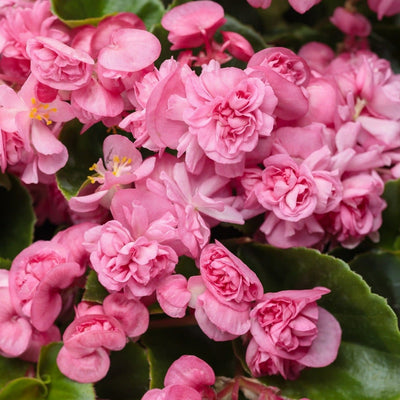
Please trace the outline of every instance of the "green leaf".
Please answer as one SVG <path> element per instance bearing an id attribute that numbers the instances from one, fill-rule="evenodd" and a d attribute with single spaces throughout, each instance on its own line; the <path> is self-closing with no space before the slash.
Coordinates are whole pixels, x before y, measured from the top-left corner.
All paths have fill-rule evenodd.
<path id="1" fill-rule="evenodd" d="M 46 399 L 47 389 L 45 385 L 41 380 L 33 378 L 29 378 L 23 377 L 14 380 L 8 383 L 0 392 L 0 400 L 42 400 Z"/>
<path id="2" fill-rule="evenodd" d="M 0 257 L 12 259 L 21 251 L 32 243 L 34 230 L 35 216 L 30 195 L 25 187 L 23 187 L 17 178 L 10 175 L 11 189 L 0 186 Z"/>
<path id="3" fill-rule="evenodd" d="M 191 326 L 169 327 L 160 328 L 150 325 L 150 329 L 142 336 L 141 341 L 148 351 L 148 359 L 150 366 L 150 388 L 163 387 L 163 382 L 165 374 L 170 365 L 181 356 L 186 354 L 195 355 L 208 363 L 213 368 L 216 375 L 234 376 L 236 361 L 232 350 L 232 346 L 230 342 L 216 342 L 211 340 L 202 332 L 198 326 Z M 170 320 L 171 324 L 176 323 L 180 323 L 184 324 L 187 320 L 183 319 L 181 320 Z M 195 325 L 195 320 L 190 322 Z M 165 320 L 167 326 L 169 321 Z"/>
<path id="4" fill-rule="evenodd" d="M 350 266 L 355 272 L 359 273 L 372 288 L 374 292 L 386 298 L 389 304 L 400 319 L 400 253 L 394 253 L 396 254 L 382 251 L 377 252 L 369 252 L 358 256 L 350 262 Z"/>
<path id="5" fill-rule="evenodd" d="M 238 33 L 245 37 L 251 44 L 255 52 L 266 48 L 267 45 L 262 36 L 257 32 L 250 26 L 244 24 L 232 16 L 225 15 L 227 21 L 221 28 L 222 31 L 233 31 Z"/>
<path id="6" fill-rule="evenodd" d="M 77 195 L 79 191 L 87 181 L 87 177 L 90 173 L 89 168 L 103 156 L 102 148 L 104 139 L 108 136 L 107 128 L 102 124 L 97 124 L 93 126 L 81 135 L 80 133 L 82 126 L 78 121 L 74 120 L 64 125 L 59 138 L 67 148 L 69 156 L 66 166 L 57 172 L 56 176 L 58 185 L 61 191 L 67 199 Z"/>
<path id="7" fill-rule="evenodd" d="M 162 1 L 158 0 L 70 0 L 51 0 L 51 5 L 53 13 L 57 15 L 64 23 L 71 27 L 75 27 L 87 24 L 97 25 L 104 17 L 121 12 L 130 12 L 139 16 L 144 22 L 148 29 L 153 25 L 160 21 L 165 11 Z"/>
<path id="8" fill-rule="evenodd" d="M 25 361 L 21 360 L 17 358 L 7 358 L 0 356 L 0 388 L 5 387 L 6 383 L 10 381 L 21 377 L 26 375 L 30 372 L 33 373 L 33 365 Z"/>
<path id="9" fill-rule="evenodd" d="M 95 400 L 96 398 L 93 386 L 92 384 L 85 384 L 76 382 L 64 376 L 59 370 L 56 361 L 57 355 L 63 343 L 52 343 L 42 348 L 38 364 L 38 375 L 42 380 L 46 382 L 48 389 L 48 393 L 47 400 Z"/>
<path id="10" fill-rule="evenodd" d="M 12 262 L 10 259 L 5 259 L 0 257 L 0 269 L 5 269 L 9 270 L 11 266 Z"/>
<path id="11" fill-rule="evenodd" d="M 92 302 L 102 303 L 105 297 L 109 294 L 107 290 L 101 285 L 98 279 L 96 272 L 91 269 L 88 275 L 82 300 Z"/>
<path id="12" fill-rule="evenodd" d="M 123 350 L 111 353 L 111 367 L 106 377 L 95 385 L 97 397 L 109 399 L 127 400 L 140 399 L 148 389 L 149 381 L 149 367 L 146 350 L 137 343 L 129 342 Z"/>
<path id="13" fill-rule="evenodd" d="M 329 366 L 321 369 L 311 369 L 302 372 L 299 379 L 295 381 L 286 381 L 278 377 L 265 377 L 261 381 L 281 388 L 284 394 L 290 397 L 308 397 L 314 400 L 392 400 L 400 398 L 400 382 L 392 376 L 400 370 L 400 335 L 397 325 L 396 315 L 383 298 L 371 292 L 367 284 L 342 261 L 310 249 L 298 248 L 283 250 L 260 244 L 247 244 L 240 247 L 239 255 L 247 265 L 256 272 L 263 284 L 265 292 L 292 289 L 302 289 L 323 286 L 328 288 L 332 291 L 317 302 L 336 317 L 342 328 L 342 342 L 337 360 Z"/>
<path id="14" fill-rule="evenodd" d="M 387 208 L 383 211 L 382 216 L 383 221 L 380 230 L 380 239 L 379 246 L 388 249 L 393 249 L 394 247 L 396 238 L 400 235 L 400 206 L 399 208 L 400 200 L 400 180 L 396 180 L 394 181 L 389 181 L 385 184 L 385 188 L 383 196 L 384 199 L 387 203 Z"/>

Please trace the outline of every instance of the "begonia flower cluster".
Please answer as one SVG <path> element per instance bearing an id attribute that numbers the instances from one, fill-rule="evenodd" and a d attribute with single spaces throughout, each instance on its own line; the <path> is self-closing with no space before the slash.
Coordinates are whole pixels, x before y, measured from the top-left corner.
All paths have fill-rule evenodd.
<path id="1" fill-rule="evenodd" d="M 110 367 L 110 352 L 122 350 L 128 341 L 138 341 L 150 324 L 149 306 L 157 304 L 170 319 L 191 317 L 207 337 L 217 342 L 240 338 L 246 349 L 246 362 L 254 377 L 279 374 L 286 379 L 297 379 L 302 369 L 324 367 L 335 361 L 341 341 L 341 328 L 335 317 L 316 302 L 331 291 L 326 287 L 266 292 L 255 272 L 211 233 L 219 225 L 242 225 L 255 216 L 261 221 L 253 239 L 282 248 L 301 246 L 323 249 L 340 245 L 351 249 L 367 238 L 376 241 L 386 203 L 382 198 L 385 181 L 400 177 L 400 78 L 386 61 L 368 49 L 369 25 L 364 19 L 339 8 L 330 20 L 347 35 L 345 51 L 337 55 L 326 44 L 311 42 L 296 52 L 284 47 L 271 47 L 255 52 L 247 40 L 236 32 L 220 31 L 226 21 L 223 8 L 213 1 L 189 2 L 169 10 L 160 21 L 171 43 L 171 49 L 180 52 L 176 59 L 158 60 L 163 46 L 137 15 L 122 12 L 103 19 L 98 24 L 69 28 L 51 13 L 48 0 L 12 1 L 0 11 L 0 170 L 18 176 L 35 198 L 39 220 L 68 225 L 49 240 L 38 240 L 15 256 L 9 272 L 0 269 L 0 355 L 37 362 L 41 346 L 56 340 L 64 342 L 56 360 L 61 373 L 78 382 L 96 382 L 104 378 Z M 98 122 L 111 129 L 102 147 L 103 156 L 87 169 L 88 178 L 68 201 L 60 194 L 54 177 L 69 161 L 67 146 L 59 138 L 63 126 L 72 119 L 81 122 L 81 135 Z M 181 399 L 214 399 L 215 372 L 203 361 L 188 355 L 169 368 L 163 389 L 151 389 L 142 400 Z M 88 274 L 95 274 L 107 294 L 102 304 L 80 300 Z M 175 271 L 182 256 L 194 260 L 199 273 L 188 278 Z M 396 2 L 367 2 L 380 18 L 398 11 Z M 302 13 L 320 1 L 291 1 L 292 8 Z M 55 202 L 41 202 L 41 191 L 54 193 Z M 267 8 L 271 1 L 248 1 L 252 6 Z M 228 65 L 232 58 L 241 61 L 243 68 Z M 60 321 L 68 327 L 61 333 Z"/>

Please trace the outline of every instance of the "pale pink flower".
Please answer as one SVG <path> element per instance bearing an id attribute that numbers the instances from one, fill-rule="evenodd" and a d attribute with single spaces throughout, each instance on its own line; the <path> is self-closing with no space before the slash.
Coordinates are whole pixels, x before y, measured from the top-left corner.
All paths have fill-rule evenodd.
<path id="1" fill-rule="evenodd" d="M 80 195 L 70 198 L 69 205 L 72 210 L 80 212 L 92 212 L 101 206 L 108 209 L 115 193 L 120 189 L 124 187 L 129 187 L 131 183 L 144 177 L 150 173 L 154 167 L 155 159 L 151 157 L 143 161 L 140 153 L 136 148 L 132 141 L 123 136 L 115 134 L 106 137 L 103 144 L 104 163 L 102 158 L 89 169 L 95 174 L 88 176 L 89 181 L 93 186 L 92 193 L 85 195 Z"/>
<path id="2" fill-rule="evenodd" d="M 328 46 L 322 43 L 316 42 L 309 42 L 300 48 L 298 55 L 304 59 L 312 70 L 316 71 L 319 73 L 324 73 L 325 69 L 329 64 L 335 57 L 335 52 Z"/>
<path id="3" fill-rule="evenodd" d="M 298 12 L 302 14 L 309 10 L 312 7 L 320 2 L 322 0 L 289 0 L 289 3 L 292 7 L 294 9 Z"/>
<path id="4" fill-rule="evenodd" d="M 217 29 L 225 23 L 224 12 L 223 8 L 215 1 L 204 1 L 189 2 L 175 7 L 165 13 L 161 21 L 162 26 L 169 32 L 168 40 L 173 44 L 171 48 L 173 50 L 198 47 L 206 42 L 213 36 Z"/>
<path id="5" fill-rule="evenodd" d="M 38 81 L 53 88 L 60 90 L 75 90 L 84 87 L 89 82 L 93 69 L 94 61 L 88 54 L 81 50 L 73 48 L 55 39 L 44 37 L 36 37 L 28 41 L 26 50 L 28 55 L 31 60 L 31 70 Z"/>
<path id="6" fill-rule="evenodd" d="M 250 43 L 243 36 L 236 32 L 226 31 L 221 31 L 223 39 L 223 48 L 226 48 L 232 55 L 234 57 L 242 61 L 248 62 L 251 57 L 254 53 L 254 51 Z"/>
<path id="7" fill-rule="evenodd" d="M 263 297 L 251 311 L 251 333 L 261 352 L 267 353 L 272 358 L 270 366 L 266 368 L 269 373 L 286 373 L 287 367 L 279 366 L 281 358 L 284 363 L 293 362 L 301 365 L 297 368 L 290 367 L 291 372 L 286 378 L 292 379 L 297 377 L 300 370 L 303 366 L 310 367 L 323 367 L 332 363 L 336 359 L 341 338 L 341 329 L 336 319 L 327 311 L 317 306 L 316 301 L 323 295 L 329 293 L 329 288 L 317 287 L 312 289 L 302 290 L 289 290 L 273 293 L 266 293 Z M 252 368 L 260 362 L 268 362 L 265 357 L 254 364 L 254 342 L 248 353 L 247 358 Z M 256 370 L 256 375 L 260 372 Z"/>
<path id="8" fill-rule="evenodd" d="M 179 400 L 183 399 L 188 400 L 202 400 L 202 397 L 199 392 L 192 388 L 188 386 L 182 385 L 171 385 L 161 389 L 152 389 L 145 393 L 141 400 Z"/>
<path id="9" fill-rule="evenodd" d="M 271 1 L 273 0 L 247 0 L 247 1 L 252 7 L 257 8 L 261 8 L 265 9 L 267 8 L 271 5 Z"/>

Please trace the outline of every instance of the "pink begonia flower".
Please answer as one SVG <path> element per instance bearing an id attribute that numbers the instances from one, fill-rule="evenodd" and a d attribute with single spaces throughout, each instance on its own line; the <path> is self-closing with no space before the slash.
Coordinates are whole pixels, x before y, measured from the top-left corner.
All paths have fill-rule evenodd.
<path id="1" fill-rule="evenodd" d="M 11 301 L 9 289 L 6 287 L 0 287 L 0 329 L 1 333 L 0 340 L 0 354 L 4 357 L 17 357 L 26 351 L 30 342 L 33 329 L 28 319 L 19 315 L 16 311 Z"/>
<path id="2" fill-rule="evenodd" d="M 183 275 L 175 274 L 166 277 L 158 284 L 156 291 L 157 301 L 164 312 L 172 318 L 181 318 L 185 316 L 187 306 L 188 306 L 191 296 L 190 292 L 187 288 L 187 280 Z"/>
<path id="3" fill-rule="evenodd" d="M 215 374 L 212 368 L 203 360 L 193 355 L 184 355 L 172 363 L 167 372 L 164 379 L 165 388 L 172 385 L 185 385 L 191 387 L 199 392 L 204 397 L 206 397 L 208 393 L 212 392 L 211 386 L 215 383 Z"/>
<path id="4" fill-rule="evenodd" d="M 202 251 L 199 260 L 199 265 L 202 281 L 197 277 L 190 277 L 188 289 L 192 292 L 192 298 L 189 304 L 195 311 L 195 316 L 201 328 L 210 337 L 217 341 L 228 340 L 246 333 L 250 327 L 249 315 L 251 304 L 262 297 L 263 291 L 262 285 L 254 272 L 238 258 L 220 243 L 208 244 Z"/>
<path id="5" fill-rule="evenodd" d="M 84 245 L 90 253 L 91 265 L 98 274 L 99 282 L 110 291 L 128 290 L 134 297 L 138 298 L 152 294 L 155 290 L 159 281 L 168 275 L 172 273 L 179 259 L 171 247 L 159 244 L 156 240 L 150 240 L 144 236 L 133 238 L 128 230 L 119 221 L 113 220 L 101 226 L 93 228 L 86 232 Z"/>
<path id="6" fill-rule="evenodd" d="M 6 8 L 4 14 L 0 20 L 0 43 L 2 43 L 2 56 L 0 62 L 0 75 L 3 79 L 22 84 L 28 76 L 30 72 L 30 67 L 29 58 L 26 51 L 26 45 L 28 40 L 39 36 L 55 39 L 64 43 L 68 41 L 70 37 L 66 26 L 50 11 L 50 2 L 47 0 L 39 0 L 39 1 L 19 3 L 14 7 Z"/>
<path id="7" fill-rule="evenodd" d="M 359 244 L 367 235 L 374 241 L 379 241 L 379 235 L 378 230 L 382 223 L 382 212 L 386 207 L 386 203 L 381 197 L 384 187 L 383 181 L 375 171 L 371 173 L 364 172 L 350 176 L 343 180 L 343 198 L 336 210 L 332 211 L 326 222 L 326 229 L 334 235 L 341 245 L 347 248 L 353 248 Z"/>
<path id="8" fill-rule="evenodd" d="M 145 393 L 141 400 L 202 400 L 202 397 L 200 393 L 194 389 L 188 386 L 184 385 L 171 385 L 161 389 L 152 389 Z"/>
<path id="9" fill-rule="evenodd" d="M 285 120 L 291 120 L 299 118 L 307 112 L 308 106 L 308 101 L 304 93 L 304 89 L 308 84 L 310 77 L 310 70 L 305 60 L 298 56 L 290 50 L 282 47 L 272 47 L 260 51 L 254 54 L 249 61 L 247 71 L 248 75 L 253 76 L 258 76 L 271 86 L 275 95 L 278 99 L 278 103 L 275 112 L 278 117 Z"/>
<path id="10" fill-rule="evenodd" d="M 51 240 L 51 242 L 60 244 L 64 247 L 68 249 L 68 260 L 76 262 L 84 268 L 87 266 L 89 259 L 89 255 L 83 245 L 84 237 L 85 232 L 91 228 L 95 227 L 96 224 L 89 222 L 83 222 L 69 227 L 56 233 Z"/>
<path id="11" fill-rule="evenodd" d="M 325 44 L 317 42 L 309 42 L 301 47 L 298 53 L 298 55 L 304 59 L 312 70 L 319 73 L 323 73 L 329 64 L 335 57 L 335 53 L 330 47 Z"/>
<path id="12" fill-rule="evenodd" d="M 325 237 L 326 232 L 314 215 L 295 222 L 279 219 L 273 212 L 269 212 L 266 217 L 265 220 L 259 229 L 263 232 L 268 243 L 279 248 L 304 247 L 311 247 L 317 245 Z"/>
<path id="13" fill-rule="evenodd" d="M 197 47 L 207 42 L 213 36 L 217 29 L 225 23 L 224 12 L 223 8 L 217 3 L 212 1 L 198 1 L 194 2 L 189 2 L 175 7 L 165 13 L 161 21 L 163 28 L 169 31 L 168 40 L 172 43 L 171 50 L 176 50 L 184 48 L 192 48 Z"/>
<path id="14" fill-rule="evenodd" d="M 37 241 L 22 251 L 16 256 L 11 265 L 9 287 L 13 304 L 19 314 L 26 317 L 31 318 L 32 325 L 40 331 L 45 331 L 50 328 L 62 309 L 62 299 L 61 292 L 73 284 L 76 279 L 83 275 L 85 268 L 83 268 L 76 263 L 68 261 L 68 252 L 66 248 L 58 244 L 47 241 Z"/>
<path id="15" fill-rule="evenodd" d="M 371 31 L 371 24 L 367 18 L 361 14 L 357 13 L 353 13 L 349 11 L 343 7 L 337 7 L 329 21 L 333 24 L 344 33 L 347 35 L 362 37 L 368 37 Z"/>
<path id="16" fill-rule="evenodd" d="M 134 339 L 139 337 L 141 335 L 148 329 L 149 321 L 149 310 L 140 302 L 132 299 L 128 299 L 123 293 L 113 293 L 106 297 L 103 302 L 103 309 L 105 314 L 113 317 L 118 320 L 123 328 L 126 335 L 127 336 Z"/>
<path id="17" fill-rule="evenodd" d="M 190 134 L 195 136 L 198 144 L 207 157 L 216 162 L 220 167 L 216 172 L 222 175 L 231 177 L 240 175 L 243 171 L 245 155 L 255 149 L 260 138 L 270 135 L 275 121 L 273 114 L 277 100 L 271 87 L 257 78 L 248 77 L 245 72 L 237 68 L 221 68 L 215 63 L 210 63 L 208 67 L 205 67 L 199 77 L 195 75 L 189 77 L 185 83 L 187 99 L 189 107 L 184 113 L 184 118 L 189 127 Z M 239 169 L 230 167 L 238 165 Z"/>
<path id="18" fill-rule="evenodd" d="M 302 14 L 309 10 L 312 7 L 320 2 L 322 0 L 289 0 L 289 3 L 292 7 L 294 9 L 298 12 Z"/>
<path id="19" fill-rule="evenodd" d="M 100 50 L 98 57 L 98 63 L 102 68 L 111 73 L 117 74 L 122 77 L 129 73 L 140 71 L 150 66 L 159 57 L 161 50 L 161 45 L 157 37 L 150 32 L 140 29 L 125 28 L 116 30 L 112 33 L 109 44 Z"/>
<path id="20" fill-rule="evenodd" d="M 64 333 L 63 338 L 64 345 L 61 349 L 57 357 L 57 364 L 61 372 L 69 378 L 82 383 L 91 383 L 101 380 L 107 373 L 110 365 L 110 361 L 108 353 L 109 350 L 120 350 L 126 345 L 126 338 L 122 325 L 113 317 L 100 314 L 87 314 L 75 319 L 67 328 Z"/>
<path id="21" fill-rule="evenodd" d="M 239 212 L 232 206 L 233 200 L 232 193 L 227 184 L 230 180 L 215 175 L 211 164 L 204 169 L 201 175 L 195 176 L 187 172 L 185 164 L 178 161 L 173 157 L 165 153 L 158 162 L 154 171 L 146 183 L 147 189 L 172 203 L 178 224 L 177 228 L 179 240 L 183 245 L 177 251 L 179 255 L 185 254 L 195 258 L 199 255 L 199 251 L 209 242 L 210 226 L 214 226 L 220 221 L 243 224 L 243 219 Z"/>
<path id="22" fill-rule="evenodd" d="M 125 28 L 146 30 L 144 22 L 136 15 L 132 13 L 128 12 L 122 12 L 115 15 L 109 16 L 101 20 L 93 32 L 93 34 L 90 38 L 90 49 L 89 53 L 93 58 L 97 58 L 101 49 L 105 48 L 110 42 L 111 37 L 114 31 Z"/>
<path id="23" fill-rule="evenodd" d="M 296 379 L 302 367 L 323 367 L 329 365 L 336 359 L 341 339 L 341 328 L 336 319 L 327 311 L 317 306 L 316 302 L 321 296 L 330 292 L 327 288 L 317 287 L 312 289 L 300 290 L 289 290 L 273 293 L 266 293 L 263 297 L 251 311 L 251 333 L 254 339 L 246 358 L 256 375 L 262 370 L 262 366 L 257 364 L 266 362 L 266 372 L 274 374 L 278 372 L 288 379 Z M 258 351 L 254 349 L 255 343 L 260 347 Z M 287 362 L 301 365 L 287 365 Z M 257 352 L 267 353 L 258 356 Z"/>
<path id="24" fill-rule="evenodd" d="M 265 9 L 267 8 L 271 5 L 271 1 L 273 0 L 247 0 L 247 1 L 252 7 L 257 8 L 261 8 Z"/>
<path id="25" fill-rule="evenodd" d="M 231 53 L 233 57 L 245 62 L 248 62 L 251 57 L 254 53 L 254 51 L 250 43 L 243 36 L 236 32 L 226 31 L 221 31 L 223 39 L 223 47 L 227 49 Z"/>
<path id="26" fill-rule="evenodd" d="M 59 90 L 75 90 L 86 86 L 89 81 L 93 70 L 94 60 L 86 53 L 81 50 L 73 48 L 55 39 L 44 37 L 37 37 L 28 41 L 26 50 L 31 62 L 31 69 L 36 79 L 46 85 Z"/>
<path id="27" fill-rule="evenodd" d="M 56 138 L 58 132 L 57 123 L 69 121 L 74 118 L 70 105 L 58 97 L 48 103 L 43 103 L 38 100 L 37 92 L 38 82 L 31 74 L 17 94 L 9 87 L 5 85 L 0 85 L 0 109 L 2 117 L 7 117 L 7 122 L 2 126 L 2 130 L 9 132 L 17 132 L 19 137 L 24 141 L 24 148 L 22 152 L 20 162 L 22 171 L 21 178 L 24 183 L 36 183 L 44 176 L 52 175 L 64 166 L 68 158 L 67 148 Z M 54 131 L 50 130 L 54 126 Z"/>
<path id="28" fill-rule="evenodd" d="M 397 14 L 400 13 L 400 1 L 398 0 L 368 0 L 368 4 L 369 8 L 378 14 L 378 19 L 382 19 L 384 15 L 385 16 L 392 16 Z"/>
<path id="29" fill-rule="evenodd" d="M 90 194 L 86 195 L 80 195 L 70 198 L 69 205 L 72 210 L 80 212 L 91 212 L 95 210 L 100 206 L 105 208 L 109 208 L 114 194 L 121 188 L 129 186 L 133 181 L 141 179 L 146 176 L 152 171 L 155 162 L 155 158 L 151 157 L 143 161 L 140 153 L 136 148 L 132 141 L 123 136 L 114 134 L 106 137 L 103 144 L 104 163 L 102 158 L 89 169 L 95 173 L 87 178 L 93 186 L 94 191 Z"/>

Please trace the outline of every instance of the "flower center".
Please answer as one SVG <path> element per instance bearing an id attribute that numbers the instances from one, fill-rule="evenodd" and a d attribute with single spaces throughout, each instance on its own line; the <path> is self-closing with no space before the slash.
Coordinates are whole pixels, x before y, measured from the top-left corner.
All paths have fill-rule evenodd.
<path id="1" fill-rule="evenodd" d="M 57 112 L 57 108 L 49 108 L 49 104 L 44 103 L 40 103 L 34 98 L 31 99 L 32 105 L 32 107 L 29 114 L 30 118 L 40 120 L 38 121 L 43 121 L 48 125 L 52 124 L 53 121 L 50 118 L 50 112 Z"/>

